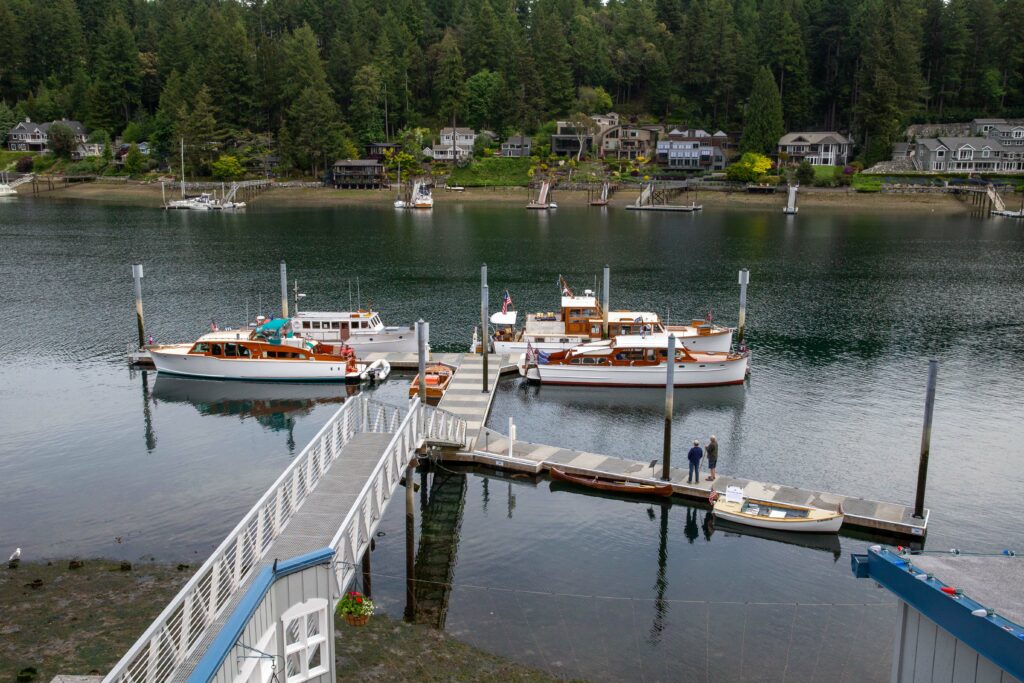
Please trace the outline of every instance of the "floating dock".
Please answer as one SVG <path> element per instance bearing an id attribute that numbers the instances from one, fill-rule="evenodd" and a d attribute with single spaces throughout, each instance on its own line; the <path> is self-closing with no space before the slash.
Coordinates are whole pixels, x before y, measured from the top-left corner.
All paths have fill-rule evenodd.
<path id="1" fill-rule="evenodd" d="M 674 494 L 706 503 L 712 488 L 723 493 L 730 484 L 743 488 L 747 496 L 764 500 L 834 510 L 841 504 L 845 515 L 843 530 L 854 528 L 876 534 L 922 539 L 926 535 L 929 511 L 925 510 L 924 519 L 914 519 L 912 506 L 908 506 L 721 475 L 713 482 L 701 481 L 696 484 L 686 484 L 687 469 L 671 468 L 670 477 Z M 450 460 L 483 465 L 499 469 L 538 474 L 555 466 L 570 473 L 590 476 L 611 477 L 644 484 L 662 484 L 660 460 L 652 464 L 598 454 L 515 440 L 510 456 L 508 435 L 484 428 L 474 449 L 445 455 Z"/>
<path id="2" fill-rule="evenodd" d="M 693 203 L 689 205 L 653 204 L 649 204 L 641 206 L 631 205 L 626 206 L 626 210 L 643 211 L 681 212 L 696 212 L 702 210 L 702 205 Z"/>

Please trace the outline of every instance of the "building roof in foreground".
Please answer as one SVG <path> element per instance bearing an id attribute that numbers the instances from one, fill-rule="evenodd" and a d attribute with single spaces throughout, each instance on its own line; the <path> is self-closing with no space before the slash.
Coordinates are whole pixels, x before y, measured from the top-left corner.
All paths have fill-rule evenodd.
<path id="1" fill-rule="evenodd" d="M 1008 551 L 995 551 L 991 554 L 927 553 L 899 552 L 877 545 L 871 547 L 866 555 L 851 554 L 851 566 L 856 577 L 873 579 L 944 630 L 1010 674 L 1024 681 L 1024 559 Z"/>

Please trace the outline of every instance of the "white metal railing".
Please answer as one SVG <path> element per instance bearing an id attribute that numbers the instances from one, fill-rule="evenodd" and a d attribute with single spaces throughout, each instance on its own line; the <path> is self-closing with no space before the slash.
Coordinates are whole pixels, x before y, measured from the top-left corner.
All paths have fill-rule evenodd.
<path id="1" fill-rule="evenodd" d="M 446 411 L 423 404 L 420 414 L 421 425 L 420 430 L 425 444 L 461 448 L 466 445 L 466 421 Z"/>
<path id="2" fill-rule="evenodd" d="M 117 681 L 159 683 L 170 678 L 234 594 L 256 569 L 267 550 L 343 448 L 356 432 L 397 432 L 377 469 L 387 464 L 389 478 L 397 458 L 406 458 L 404 447 L 423 442 L 413 430 L 417 427 L 411 411 L 403 421 L 400 409 L 361 396 L 346 402 L 302 451 L 104 679 L 105 683 Z M 401 457 L 394 448 L 397 442 L 402 445 Z M 345 521 L 354 515 L 351 511 Z"/>
<path id="3" fill-rule="evenodd" d="M 356 573 L 359 559 L 367 549 L 383 514 L 385 508 L 406 469 L 415 456 L 416 451 L 421 444 L 420 427 L 425 406 L 416 397 L 409 401 L 409 410 L 399 425 L 376 467 L 370 475 L 341 524 L 331 543 L 331 547 L 335 550 L 336 576 L 342 593 L 346 590 Z"/>

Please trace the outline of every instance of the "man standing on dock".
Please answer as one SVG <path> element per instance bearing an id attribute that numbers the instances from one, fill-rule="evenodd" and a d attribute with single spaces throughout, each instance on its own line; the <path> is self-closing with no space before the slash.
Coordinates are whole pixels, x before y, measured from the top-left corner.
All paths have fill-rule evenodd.
<path id="1" fill-rule="evenodd" d="M 689 450 L 688 455 L 689 466 L 687 483 L 699 483 L 700 479 L 699 474 L 701 460 L 703 456 L 703 451 L 699 444 L 699 440 L 693 440 L 693 447 Z"/>
<path id="2" fill-rule="evenodd" d="M 707 481 L 714 481 L 716 478 L 716 472 L 718 453 L 718 443 L 715 435 L 711 435 L 705 449 L 708 461 L 708 466 L 710 471 L 710 475 L 707 479 Z"/>

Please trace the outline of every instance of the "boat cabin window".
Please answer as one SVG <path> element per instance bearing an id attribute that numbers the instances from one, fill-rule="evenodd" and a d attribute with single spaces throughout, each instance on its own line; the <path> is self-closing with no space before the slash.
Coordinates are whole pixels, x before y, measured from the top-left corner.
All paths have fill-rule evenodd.
<path id="1" fill-rule="evenodd" d="M 200 354 L 205 354 L 209 352 L 209 344 L 205 343 L 198 343 L 194 345 L 191 353 Z"/>
<path id="2" fill-rule="evenodd" d="M 238 356 L 241 358 L 250 358 L 251 354 L 250 349 L 243 345 L 238 345 Z"/>
<path id="3" fill-rule="evenodd" d="M 302 324 L 302 328 L 305 329 L 310 329 L 311 325 L 310 321 L 303 321 Z"/>
<path id="4" fill-rule="evenodd" d="M 212 356 L 222 356 L 222 349 L 220 344 L 212 344 L 210 352 Z"/>
<path id="5" fill-rule="evenodd" d="M 337 330 L 340 329 L 340 323 L 337 321 L 332 321 L 331 324 L 331 329 Z"/>
<path id="6" fill-rule="evenodd" d="M 321 325 L 320 321 L 313 321 L 312 324 L 312 329 L 321 329 Z"/>
<path id="7" fill-rule="evenodd" d="M 233 343 L 226 343 L 224 349 L 224 353 L 225 357 L 237 357 L 237 345 Z"/>
<path id="8" fill-rule="evenodd" d="M 576 358 L 572 358 L 569 363 L 575 365 L 579 365 L 583 364 L 583 359 L 578 357 Z"/>
<path id="9" fill-rule="evenodd" d="M 349 324 L 347 321 L 343 321 L 342 323 L 341 321 L 341 329 L 344 330 L 348 330 L 349 328 Z"/>
<path id="10" fill-rule="evenodd" d="M 591 334 L 594 335 L 599 335 L 601 332 L 601 326 L 596 324 L 591 326 Z"/>

